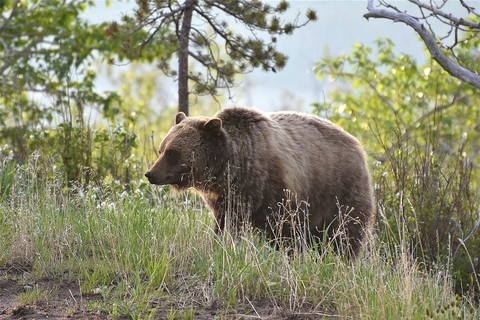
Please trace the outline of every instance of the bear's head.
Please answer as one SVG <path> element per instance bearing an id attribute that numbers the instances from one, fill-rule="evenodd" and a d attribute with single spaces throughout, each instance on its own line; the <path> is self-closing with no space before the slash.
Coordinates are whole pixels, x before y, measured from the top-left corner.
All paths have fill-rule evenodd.
<path id="1" fill-rule="evenodd" d="M 161 143 L 159 150 L 159 156 L 157 160 L 145 174 L 151 184 L 162 185 L 171 185 L 179 190 L 194 187 L 201 189 L 206 187 L 208 183 L 215 179 L 215 175 L 222 163 L 222 152 L 225 152 L 225 133 L 222 127 L 222 120 L 218 118 L 194 117 L 187 117 L 184 113 L 178 112 L 175 119 L 175 124 L 169 131 Z"/>

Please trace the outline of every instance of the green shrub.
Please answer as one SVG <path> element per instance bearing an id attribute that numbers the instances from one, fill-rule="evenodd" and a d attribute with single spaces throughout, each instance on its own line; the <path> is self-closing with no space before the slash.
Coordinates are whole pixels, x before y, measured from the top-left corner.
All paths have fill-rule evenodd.
<path id="1" fill-rule="evenodd" d="M 480 97 L 477 90 L 449 76 L 434 61 L 422 66 L 409 56 L 395 54 L 392 41 L 383 39 L 378 41 L 376 51 L 358 44 L 350 55 L 323 59 L 317 66 L 319 76 L 328 76 L 333 79 L 339 78 L 340 86 L 331 93 L 331 103 L 315 104 L 316 113 L 327 116 L 353 134 L 359 137 L 369 154 L 378 205 L 388 224 L 379 227 L 380 238 L 391 232 L 396 240 L 406 239 L 411 253 L 430 269 L 451 264 L 459 292 L 479 292 L 480 258 L 480 211 L 480 169 L 474 164 L 480 161 L 478 120 L 480 113 Z"/>

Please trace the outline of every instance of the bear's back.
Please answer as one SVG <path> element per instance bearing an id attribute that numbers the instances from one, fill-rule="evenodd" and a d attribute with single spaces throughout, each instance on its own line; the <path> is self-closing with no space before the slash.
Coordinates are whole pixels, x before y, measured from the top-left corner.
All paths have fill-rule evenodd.
<path id="1" fill-rule="evenodd" d="M 365 179 L 368 174 L 364 152 L 358 140 L 338 126 L 327 120 L 311 115 L 294 112 L 283 112 L 263 113 L 254 109 L 236 107 L 223 110 L 216 115 L 222 119 L 225 129 L 237 147 L 236 157 L 246 159 L 244 163 L 249 163 L 249 168 L 255 168 L 259 172 L 274 167 L 279 171 L 285 182 L 285 187 L 306 198 L 311 198 L 312 193 L 340 193 L 352 179 L 363 180 L 368 184 L 370 179 Z"/>
<path id="2" fill-rule="evenodd" d="M 338 181 L 339 177 L 345 175 L 349 175 L 367 170 L 364 151 L 358 140 L 338 126 L 327 120 L 311 115 L 292 112 L 277 112 L 270 115 L 271 119 L 276 123 L 277 136 L 272 139 L 271 143 L 279 145 L 279 154 L 284 154 L 286 158 L 292 158 L 295 163 L 303 168 L 306 176 L 310 177 L 315 176 L 325 181 Z"/>
<path id="3" fill-rule="evenodd" d="M 278 123 L 281 128 L 291 134 L 293 139 L 302 140 L 306 138 L 315 138 L 315 142 L 321 142 L 325 145 L 330 144 L 350 146 L 358 146 L 359 144 L 358 140 L 338 126 L 325 119 L 320 118 L 312 115 L 294 112 L 275 112 L 270 115 L 271 119 Z M 295 133 L 299 133 L 299 135 L 295 135 Z M 304 135 L 308 133 L 308 137 Z"/>

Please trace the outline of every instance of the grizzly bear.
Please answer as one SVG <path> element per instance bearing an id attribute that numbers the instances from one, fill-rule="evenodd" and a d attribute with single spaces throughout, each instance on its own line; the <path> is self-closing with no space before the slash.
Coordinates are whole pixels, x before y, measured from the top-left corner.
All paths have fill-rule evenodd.
<path id="1" fill-rule="evenodd" d="M 263 113 L 249 108 L 234 107 L 222 110 L 212 118 L 202 117 L 188 117 L 181 112 L 176 115 L 175 123 L 161 143 L 158 158 L 145 175 L 153 185 L 172 185 L 177 191 L 192 188 L 200 194 L 214 215 L 218 232 L 229 226 L 237 228 L 247 223 L 263 232 L 272 239 L 296 239 L 296 231 L 305 230 L 311 245 L 312 239 L 319 243 L 339 236 L 343 241 L 335 241 L 334 249 L 339 250 L 339 243 L 347 244 L 349 255 L 357 256 L 376 216 L 372 188 L 365 154 L 358 140 L 338 126 L 316 116 L 292 112 Z"/>

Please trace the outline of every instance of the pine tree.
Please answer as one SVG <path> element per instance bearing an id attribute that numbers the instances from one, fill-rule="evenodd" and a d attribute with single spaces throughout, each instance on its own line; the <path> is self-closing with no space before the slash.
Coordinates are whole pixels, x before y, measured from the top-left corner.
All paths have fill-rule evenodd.
<path id="1" fill-rule="evenodd" d="M 281 15 L 290 7 L 288 1 L 281 1 L 275 6 L 260 1 L 234 0 L 215 1 L 211 0 L 187 0 L 183 1 L 161 0 L 137 0 L 137 7 L 133 15 L 125 16 L 122 25 L 131 31 L 142 30 L 145 35 L 139 46 L 141 52 L 149 45 L 161 43 L 168 44 L 169 50 L 162 51 L 163 56 L 157 57 L 160 67 L 166 75 L 178 79 L 179 111 L 189 114 L 189 94 L 201 95 L 206 94 L 216 95 L 219 88 L 230 88 L 235 85 L 235 75 L 247 73 L 256 68 L 274 72 L 283 68 L 287 61 L 287 56 L 276 49 L 277 35 L 291 34 L 297 29 L 316 19 L 315 11 L 307 9 L 305 22 L 299 23 L 297 19 L 292 22 L 284 22 Z M 231 20 L 244 26 L 245 32 L 237 33 L 228 27 Z M 202 68 L 203 72 L 193 70 L 189 65 L 191 61 Z M 268 33 L 270 37 L 269 41 L 262 40 L 258 33 Z M 178 66 L 172 69 L 172 58 L 176 55 Z"/>

